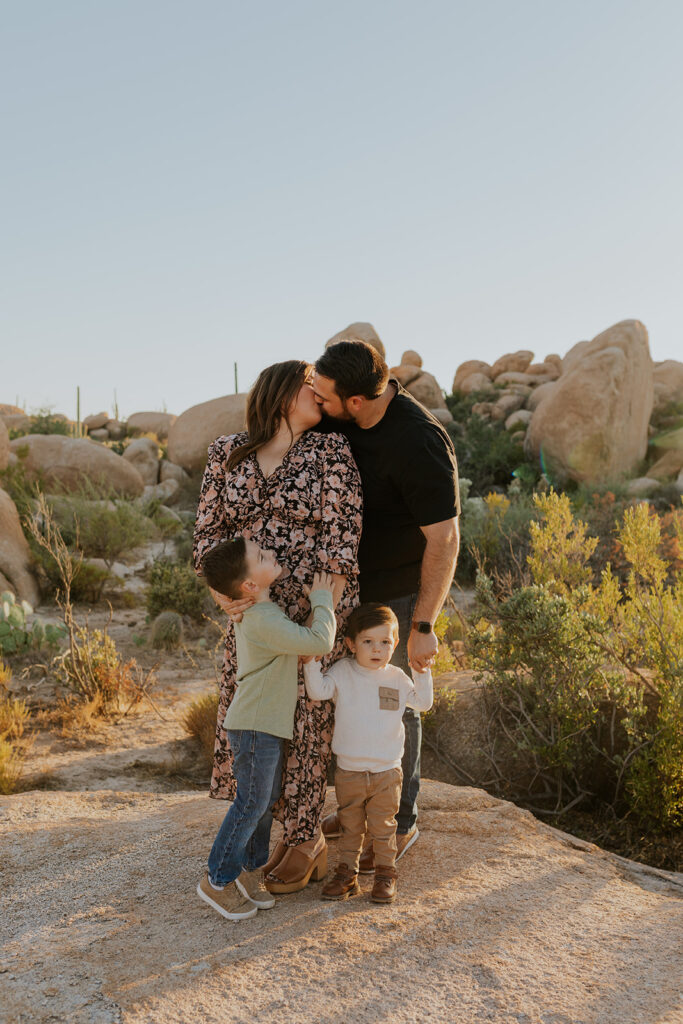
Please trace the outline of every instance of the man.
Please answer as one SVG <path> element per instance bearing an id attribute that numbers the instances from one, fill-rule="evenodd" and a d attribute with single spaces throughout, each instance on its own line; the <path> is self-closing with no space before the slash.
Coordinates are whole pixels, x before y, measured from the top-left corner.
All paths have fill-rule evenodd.
<path id="1" fill-rule="evenodd" d="M 364 341 L 348 340 L 333 344 L 316 362 L 312 385 L 322 412 L 335 423 L 329 426 L 346 434 L 361 475 L 364 502 L 363 525 L 359 554 L 361 601 L 378 601 L 391 607 L 399 620 L 399 644 L 391 660 L 408 672 L 410 666 L 421 672 L 432 663 L 439 645 L 433 627 L 451 585 L 459 547 L 458 517 L 460 512 L 457 469 L 453 446 L 444 428 L 394 379 L 389 378 L 388 368 L 377 351 Z M 419 713 L 407 709 L 404 715 L 406 737 L 403 761 L 403 785 L 397 821 L 398 860 L 417 839 L 417 800 L 420 782 L 421 721 Z M 323 821 L 323 832 L 329 836 L 340 833 L 336 814 Z M 361 861 L 361 873 L 373 871 L 372 849 L 368 847 Z"/>

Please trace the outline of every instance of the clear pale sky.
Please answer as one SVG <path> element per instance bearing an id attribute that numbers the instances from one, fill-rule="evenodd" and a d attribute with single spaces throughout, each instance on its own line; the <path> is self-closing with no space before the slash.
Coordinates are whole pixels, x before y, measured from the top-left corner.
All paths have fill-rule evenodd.
<path id="1" fill-rule="evenodd" d="M 353 320 L 371 320 L 385 343 L 390 364 L 413 347 L 447 390 L 459 362 L 529 347 L 542 359 L 631 316 L 647 324 L 654 359 L 683 358 L 683 5 L 677 0 L 482 0 L 465 3 L 458 0 L 261 0 L 0 0 L 1 201 L 0 400 L 75 413 L 75 387 L 80 384 L 83 414 L 112 408 L 115 388 L 121 414 L 166 407 L 172 413 L 233 390 L 233 362 L 244 391 L 262 367 L 283 358 L 316 358 L 327 338 Z"/>

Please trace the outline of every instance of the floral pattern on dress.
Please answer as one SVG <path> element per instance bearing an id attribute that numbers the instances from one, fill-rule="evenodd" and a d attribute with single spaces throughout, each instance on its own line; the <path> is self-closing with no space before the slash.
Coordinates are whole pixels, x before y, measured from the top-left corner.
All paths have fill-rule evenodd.
<path id="1" fill-rule="evenodd" d="M 194 537 L 194 562 L 198 573 L 203 555 L 222 540 L 241 535 L 272 551 L 285 571 L 271 586 L 271 596 L 294 622 L 305 624 L 311 606 L 303 591 L 318 570 L 346 576 L 345 590 L 336 609 L 337 635 L 333 651 L 322 659 L 323 670 L 344 655 L 344 623 L 358 602 L 358 577 L 357 554 L 362 524 L 362 499 L 360 479 L 347 439 L 338 434 L 325 434 L 309 431 L 301 436 L 271 475 L 264 477 L 255 454 L 251 454 L 226 474 L 226 459 L 234 447 L 246 443 L 247 433 L 220 437 L 210 447 L 200 495 Z M 292 741 L 286 744 L 281 797 L 273 813 L 283 822 L 285 842 L 293 846 L 316 835 L 324 801 L 334 718 L 333 703 L 309 701 L 300 671 Z M 236 788 L 232 772 L 232 755 L 223 722 L 236 688 L 236 651 L 234 629 L 229 619 L 226 635 L 210 796 L 233 800 Z"/>

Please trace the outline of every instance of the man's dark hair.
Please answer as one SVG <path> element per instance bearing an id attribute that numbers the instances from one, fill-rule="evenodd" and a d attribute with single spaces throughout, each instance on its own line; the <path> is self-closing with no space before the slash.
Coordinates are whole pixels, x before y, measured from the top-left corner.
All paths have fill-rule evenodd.
<path id="1" fill-rule="evenodd" d="M 347 400 L 353 396 L 362 396 L 368 399 L 375 399 L 385 392 L 389 377 L 388 367 L 376 349 L 363 340 L 343 340 L 329 347 L 315 363 L 317 373 L 334 381 L 336 393 L 343 400 Z"/>
<path id="2" fill-rule="evenodd" d="M 210 587 L 214 590 L 233 599 L 237 599 L 242 596 L 240 586 L 247 575 L 246 543 L 243 536 L 234 539 L 221 542 L 204 555 L 201 561 L 202 572 Z"/>
<path id="3" fill-rule="evenodd" d="M 362 632 L 380 625 L 389 624 L 393 627 L 394 636 L 398 636 L 398 621 L 396 615 L 390 607 L 376 602 L 368 602 L 356 607 L 351 613 L 346 623 L 346 636 L 353 640 Z"/>

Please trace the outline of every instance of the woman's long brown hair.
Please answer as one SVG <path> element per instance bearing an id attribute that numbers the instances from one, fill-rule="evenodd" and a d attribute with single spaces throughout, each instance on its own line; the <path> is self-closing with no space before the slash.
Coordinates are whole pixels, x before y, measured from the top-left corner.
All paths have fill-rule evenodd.
<path id="1" fill-rule="evenodd" d="M 226 473 L 231 470 L 248 456 L 259 449 L 274 437 L 284 419 L 293 437 L 287 411 L 295 400 L 309 373 L 310 365 L 302 360 L 291 360 L 270 365 L 260 373 L 247 398 L 246 415 L 247 441 L 232 451 L 226 462 Z"/>

